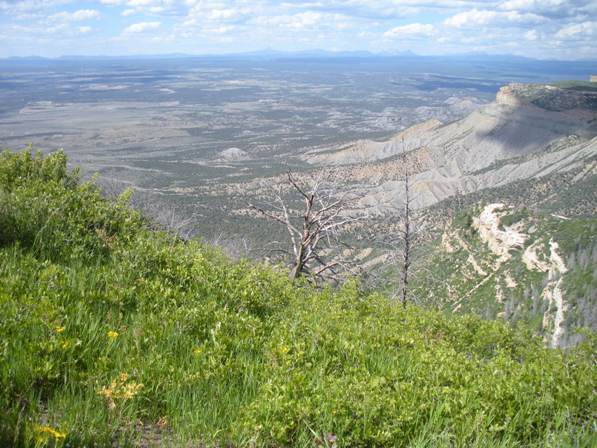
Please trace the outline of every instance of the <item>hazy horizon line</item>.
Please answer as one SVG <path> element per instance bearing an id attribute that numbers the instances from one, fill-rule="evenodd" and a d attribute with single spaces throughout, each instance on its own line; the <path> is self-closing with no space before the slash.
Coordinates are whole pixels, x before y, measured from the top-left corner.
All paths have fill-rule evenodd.
<path id="1" fill-rule="evenodd" d="M 388 58 L 401 57 L 436 58 L 472 58 L 476 57 L 514 59 L 547 62 L 576 62 L 597 63 L 597 59 L 561 59 L 552 57 L 544 58 L 531 57 L 508 53 L 467 52 L 463 53 L 431 54 L 421 54 L 410 51 L 382 52 L 373 52 L 366 50 L 326 50 L 317 48 L 306 50 L 298 50 L 294 51 L 267 48 L 260 50 L 240 52 L 204 53 L 149 53 L 127 54 L 65 54 L 58 56 L 44 56 L 33 54 L 18 56 L 10 56 L 0 57 L 0 60 L 36 59 L 45 60 L 62 60 L 71 58 L 102 59 L 132 59 L 155 58 L 186 58 L 233 57 L 246 57 L 250 56 L 257 57 L 280 56 L 321 56 L 332 56 L 341 57 L 343 56 Z"/>

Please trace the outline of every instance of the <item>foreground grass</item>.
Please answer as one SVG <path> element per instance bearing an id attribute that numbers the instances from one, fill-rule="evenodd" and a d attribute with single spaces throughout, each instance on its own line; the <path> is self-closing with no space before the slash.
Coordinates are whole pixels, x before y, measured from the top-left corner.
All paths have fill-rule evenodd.
<path id="1" fill-rule="evenodd" d="M 540 341 L 504 325 L 471 317 L 450 318 L 415 307 L 401 308 L 380 295 L 363 296 L 351 281 L 338 291 L 315 291 L 304 285 L 291 285 L 284 276 L 265 266 L 227 260 L 217 252 L 195 242 L 185 243 L 150 229 L 140 216 L 126 206 L 126 196 L 115 202 L 104 201 L 92 184 L 80 184 L 75 174 L 66 172 L 66 158 L 60 153 L 44 158 L 6 152 L 0 159 L 0 446 L 110 446 L 215 444 L 222 443 L 245 446 L 595 446 L 595 386 L 594 347 L 586 345 L 568 353 L 542 348 Z"/>

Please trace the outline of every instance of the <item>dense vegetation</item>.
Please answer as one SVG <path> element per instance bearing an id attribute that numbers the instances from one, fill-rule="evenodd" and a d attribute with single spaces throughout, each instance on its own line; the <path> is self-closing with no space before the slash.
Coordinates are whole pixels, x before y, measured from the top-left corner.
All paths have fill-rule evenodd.
<path id="1" fill-rule="evenodd" d="M 336 291 L 316 291 L 305 285 L 294 285 L 274 269 L 245 262 L 233 262 L 198 242 L 184 242 L 152 230 L 141 216 L 126 206 L 126 195 L 114 202 L 104 200 L 93 183 L 81 183 L 61 152 L 48 156 L 5 152 L 0 159 L 0 446 L 94 446 L 174 445 L 229 443 L 236 446 L 588 446 L 595 444 L 595 382 L 594 347 L 587 343 L 568 353 L 543 348 L 541 341 L 503 324 L 468 316 L 450 318 L 412 306 L 403 307 L 377 294 L 364 296 L 354 281 Z"/>

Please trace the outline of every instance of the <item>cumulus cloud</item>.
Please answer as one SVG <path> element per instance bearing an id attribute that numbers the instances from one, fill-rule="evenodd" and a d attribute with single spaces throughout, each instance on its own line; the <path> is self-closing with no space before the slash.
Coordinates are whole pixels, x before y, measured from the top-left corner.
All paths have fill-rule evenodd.
<path id="1" fill-rule="evenodd" d="M 51 15 L 49 19 L 53 21 L 68 22 L 84 21 L 92 19 L 97 19 L 101 17 L 99 11 L 91 9 L 85 9 L 81 10 L 78 10 L 74 12 L 62 12 Z"/>
<path id="2" fill-rule="evenodd" d="M 431 36 L 436 33 L 436 29 L 433 25 L 429 24 L 415 23 L 410 24 L 396 27 L 389 30 L 384 33 L 384 37 L 389 38 L 419 37 L 427 37 Z"/>
<path id="3" fill-rule="evenodd" d="M 534 29 L 527 31 L 524 35 L 525 39 L 529 40 L 530 41 L 536 41 L 539 37 L 539 33 Z"/>
<path id="4" fill-rule="evenodd" d="M 83 3 L 72 0 L 0 0 L 0 26 L 3 32 L 20 25 L 19 39 L 33 41 L 41 35 L 51 44 L 50 30 L 57 36 L 74 36 L 82 43 L 89 39 L 107 40 L 118 38 L 123 28 L 128 44 L 121 52 L 130 51 L 137 45 L 142 51 L 149 38 L 165 46 L 155 48 L 156 52 L 180 51 L 184 47 L 201 52 L 212 42 L 230 42 L 229 50 L 239 51 L 270 47 L 284 49 L 367 49 L 373 51 L 410 50 L 421 53 L 442 53 L 475 51 L 502 52 L 515 51 L 519 54 L 542 57 L 571 55 L 597 58 L 597 46 L 592 43 L 596 36 L 597 0 L 89 0 Z M 131 17 L 132 24 L 119 26 L 124 17 Z M 31 44 L 31 52 L 39 53 L 38 46 Z M 75 8 L 84 4 L 98 7 Z M 93 19 L 94 30 L 87 30 Z M 217 53 L 218 46 L 210 49 Z"/>
<path id="5" fill-rule="evenodd" d="M 323 18 L 323 14 L 311 11 L 307 11 L 302 13 L 298 13 L 293 15 L 265 16 L 258 17 L 252 22 L 260 26 L 272 26 L 296 29 L 303 29 L 312 27 L 321 22 Z"/>
<path id="6" fill-rule="evenodd" d="M 533 13 L 550 19 L 556 22 L 564 20 L 569 20 L 577 22 L 589 19 L 597 14 L 597 1 L 593 0 L 508 0 L 499 5 L 499 10 L 524 12 Z"/>
<path id="7" fill-rule="evenodd" d="M 544 8 L 542 7 L 557 7 L 567 2 L 564 0 L 509 0 L 500 4 L 498 8 L 505 10 L 520 10 L 531 11 Z"/>
<path id="8" fill-rule="evenodd" d="M 475 9 L 459 13 L 448 18 L 443 22 L 448 26 L 458 28 L 469 27 L 473 27 L 481 25 L 486 25 L 499 22 L 514 25 L 521 25 L 545 22 L 547 19 L 539 15 L 532 13 L 522 13 L 518 11 L 512 11 L 502 12 L 491 10 L 480 10 Z"/>
<path id="9" fill-rule="evenodd" d="M 141 22 L 132 24 L 127 27 L 123 30 L 124 33 L 129 34 L 141 33 L 157 29 L 161 27 L 161 22 L 153 21 L 155 22 Z"/>
<path id="10" fill-rule="evenodd" d="M 597 35 L 597 21 L 588 21 L 580 23 L 569 25 L 560 29 L 556 34 L 556 38 L 565 40 L 572 39 L 589 36 Z"/>
<path id="11" fill-rule="evenodd" d="M 171 15 L 177 12 L 181 13 L 182 9 L 185 5 L 182 0 L 98 0 L 103 4 L 109 7 L 120 7 L 125 9 L 121 11 L 121 15 L 127 16 L 134 13 L 156 15 Z"/>
<path id="12" fill-rule="evenodd" d="M 4 11 L 8 13 L 15 14 L 25 12 L 46 10 L 50 8 L 58 7 L 72 2 L 72 0 L 2 0 L 0 3 L 0 12 Z"/>
<path id="13" fill-rule="evenodd" d="M 203 31 L 208 34 L 218 34 L 218 35 L 230 33 L 231 31 L 235 30 L 236 27 L 232 25 L 222 25 L 216 27 L 203 29 Z"/>
<path id="14" fill-rule="evenodd" d="M 214 9 L 210 10 L 207 14 L 207 18 L 213 20 L 217 20 L 222 19 L 226 20 L 239 16 L 239 11 L 235 9 L 231 8 L 225 8 L 223 9 Z"/>

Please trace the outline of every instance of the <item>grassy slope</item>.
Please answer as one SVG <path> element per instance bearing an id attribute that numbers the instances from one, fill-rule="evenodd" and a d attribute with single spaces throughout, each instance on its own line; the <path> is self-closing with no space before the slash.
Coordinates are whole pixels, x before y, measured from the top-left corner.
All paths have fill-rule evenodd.
<path id="1" fill-rule="evenodd" d="M 160 443 L 186 447 L 189 442 L 229 442 L 241 446 L 309 446 L 335 443 L 339 446 L 588 446 L 595 441 L 591 417 L 596 413 L 593 348 L 586 345 L 568 353 L 544 349 L 540 341 L 500 323 L 486 321 L 470 316 L 448 318 L 413 306 L 403 308 L 378 295 L 363 296 L 351 281 L 338 291 L 315 291 L 304 285 L 291 285 L 284 275 L 264 266 L 232 262 L 196 242 L 185 243 L 150 229 L 138 215 L 126 207 L 126 197 L 112 204 L 102 199 L 92 184 L 79 184 L 75 175 L 67 174 L 65 157 L 60 153 L 45 158 L 5 153 L 0 159 L 0 445 L 100 446 Z"/>

